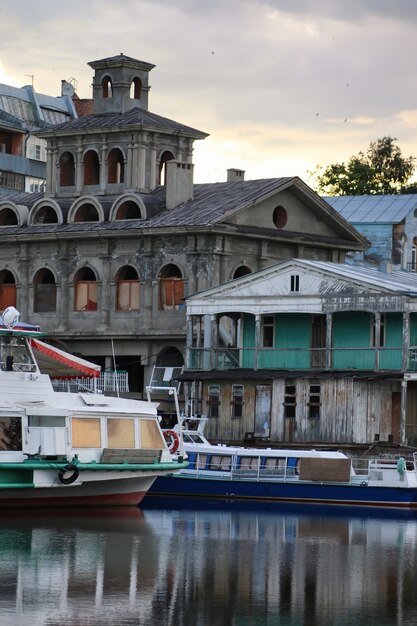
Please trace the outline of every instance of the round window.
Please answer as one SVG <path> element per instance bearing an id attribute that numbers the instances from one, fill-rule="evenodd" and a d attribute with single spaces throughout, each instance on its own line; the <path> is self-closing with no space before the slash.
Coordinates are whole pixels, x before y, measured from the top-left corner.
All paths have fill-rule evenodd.
<path id="1" fill-rule="evenodd" d="M 287 213 L 284 207 L 280 206 L 279 206 L 274 209 L 273 214 L 273 221 L 276 227 L 276 228 L 280 229 L 284 228 L 287 222 Z"/>

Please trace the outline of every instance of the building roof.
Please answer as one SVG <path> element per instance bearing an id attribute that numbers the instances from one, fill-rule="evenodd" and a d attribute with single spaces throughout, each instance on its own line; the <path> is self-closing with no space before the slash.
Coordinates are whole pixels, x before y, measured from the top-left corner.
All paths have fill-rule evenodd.
<path id="1" fill-rule="evenodd" d="M 71 121 L 53 126 L 40 133 L 40 136 L 45 137 L 57 134 L 77 133 L 81 131 L 90 131 L 114 128 L 122 129 L 125 127 L 134 127 L 137 129 L 161 131 L 180 134 L 198 139 L 202 139 L 208 136 L 206 133 L 153 113 L 138 107 L 136 107 L 123 113 L 110 113 L 86 115 Z"/>
<path id="2" fill-rule="evenodd" d="M 324 197 L 322 198 L 327 202 L 347 220 L 352 224 L 367 223 L 400 223 L 409 213 L 417 208 L 417 194 L 397 194 L 395 195 L 371 195 Z"/>

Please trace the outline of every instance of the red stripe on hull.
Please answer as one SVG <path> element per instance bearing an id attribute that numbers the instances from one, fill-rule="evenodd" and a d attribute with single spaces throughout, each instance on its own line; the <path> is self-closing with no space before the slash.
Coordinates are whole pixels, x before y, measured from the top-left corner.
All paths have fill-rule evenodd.
<path id="1" fill-rule="evenodd" d="M 106 494 L 94 496 L 73 496 L 40 498 L 25 498 L 23 499 L 15 498 L 0 500 L 0 508 L 57 508 L 76 507 L 131 506 L 137 506 L 145 496 L 146 492 L 139 492 L 116 494 Z"/>

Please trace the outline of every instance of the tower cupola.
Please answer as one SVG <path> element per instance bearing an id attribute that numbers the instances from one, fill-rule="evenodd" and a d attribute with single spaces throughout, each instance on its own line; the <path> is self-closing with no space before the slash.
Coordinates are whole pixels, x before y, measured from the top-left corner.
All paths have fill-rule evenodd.
<path id="1" fill-rule="evenodd" d="M 119 55 L 87 63 L 95 72 L 93 81 L 94 114 L 107 113 L 123 113 L 136 107 L 148 110 L 149 73 L 155 65 L 129 57 L 122 53 Z"/>

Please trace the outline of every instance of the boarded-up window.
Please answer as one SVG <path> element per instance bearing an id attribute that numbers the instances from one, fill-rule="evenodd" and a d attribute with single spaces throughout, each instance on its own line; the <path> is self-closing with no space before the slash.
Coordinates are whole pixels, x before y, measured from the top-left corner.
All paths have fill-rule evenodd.
<path id="1" fill-rule="evenodd" d="M 109 418 L 107 421 L 108 447 L 112 448 L 135 448 L 134 419 L 115 419 Z"/>
<path id="2" fill-rule="evenodd" d="M 140 422 L 141 446 L 142 448 L 151 449 L 164 449 L 164 443 L 157 425 L 155 421 L 151 420 L 141 419 Z"/>
<path id="3" fill-rule="evenodd" d="M 100 418 L 72 418 L 72 448 L 101 448 Z"/>
<path id="4" fill-rule="evenodd" d="M 134 310 L 139 310 L 139 281 L 122 280 L 117 283 L 117 310 L 125 310 L 129 311 Z"/>
<path id="5" fill-rule="evenodd" d="M 75 286 L 75 311 L 97 311 L 97 285 L 95 282 L 83 281 L 78 281 Z"/>
<path id="6" fill-rule="evenodd" d="M 0 309 L 3 310 L 10 306 L 16 306 L 16 285 L 0 285 Z"/>
<path id="7" fill-rule="evenodd" d="M 178 309 L 184 297 L 184 287 L 182 278 L 165 278 L 160 280 L 160 309 L 169 310 Z"/>

